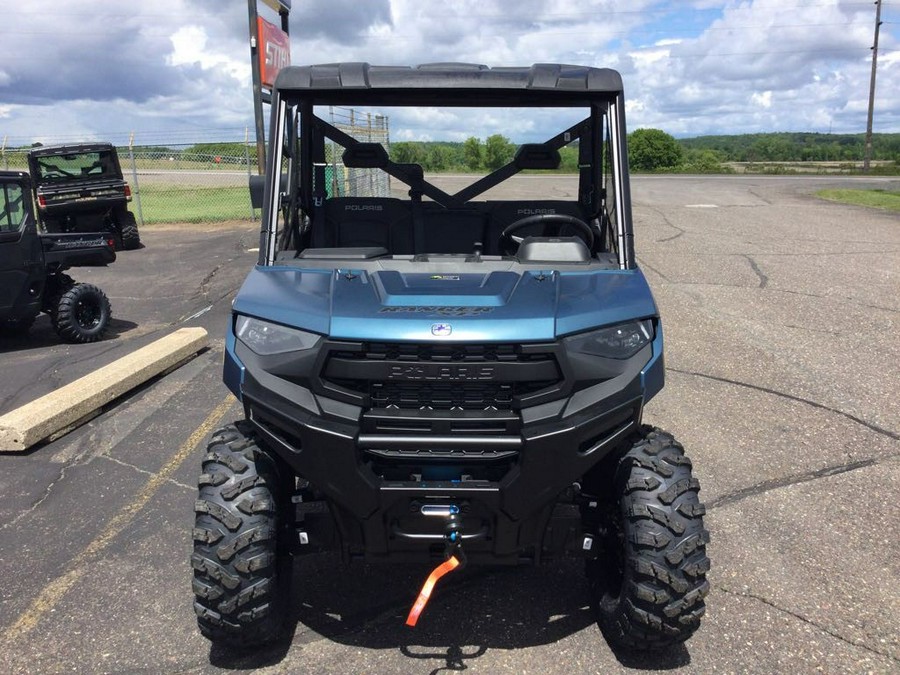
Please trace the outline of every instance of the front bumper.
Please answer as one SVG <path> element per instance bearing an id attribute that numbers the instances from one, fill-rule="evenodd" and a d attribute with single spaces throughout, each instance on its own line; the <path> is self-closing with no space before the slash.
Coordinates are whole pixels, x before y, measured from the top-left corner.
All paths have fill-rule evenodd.
<path id="1" fill-rule="evenodd" d="M 424 411 L 371 410 L 325 395 L 319 386 L 308 386 L 271 373 L 274 368 L 230 336 L 226 351 L 226 381 L 236 386 L 247 415 L 271 450 L 326 497 L 345 555 L 370 559 L 413 559 L 442 554 L 446 522 L 425 513 L 451 507 L 458 511 L 466 555 L 475 562 L 516 563 L 525 558 L 536 561 L 549 554 L 555 554 L 581 540 L 578 506 L 558 504 L 557 498 L 638 430 L 648 382 L 662 381 L 661 336 L 627 361 L 617 376 L 556 399 L 519 409 L 480 414 L 462 410 Z M 406 425 L 411 417 L 424 427 Z"/>

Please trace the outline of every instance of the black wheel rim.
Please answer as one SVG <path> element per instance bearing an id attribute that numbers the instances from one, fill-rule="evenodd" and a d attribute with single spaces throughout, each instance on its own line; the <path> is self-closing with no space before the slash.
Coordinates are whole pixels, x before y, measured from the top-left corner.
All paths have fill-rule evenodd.
<path id="1" fill-rule="evenodd" d="M 74 314 L 77 322 L 79 326 L 85 329 L 91 329 L 95 328 L 100 324 L 102 313 L 98 303 L 85 301 L 79 301 L 76 306 Z"/>

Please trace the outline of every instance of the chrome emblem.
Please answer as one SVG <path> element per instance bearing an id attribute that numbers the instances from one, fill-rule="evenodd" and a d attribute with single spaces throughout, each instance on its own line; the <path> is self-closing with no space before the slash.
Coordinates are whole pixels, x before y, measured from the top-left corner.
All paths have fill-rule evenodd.
<path id="1" fill-rule="evenodd" d="M 432 324 L 431 331 L 433 335 L 438 336 L 449 336 L 452 332 L 452 326 L 447 323 L 436 323 Z"/>

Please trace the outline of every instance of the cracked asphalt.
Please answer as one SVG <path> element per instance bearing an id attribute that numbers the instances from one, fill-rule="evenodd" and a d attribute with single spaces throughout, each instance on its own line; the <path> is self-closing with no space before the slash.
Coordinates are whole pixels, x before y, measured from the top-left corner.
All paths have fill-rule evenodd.
<path id="1" fill-rule="evenodd" d="M 291 640 L 251 655 L 212 649 L 194 627 L 188 561 L 196 482 L 205 439 L 213 427 L 240 414 L 221 383 L 222 339 L 231 299 L 256 257 L 257 227 L 249 222 L 145 229 L 145 250 L 124 253 L 109 269 L 76 270 L 75 277 L 103 286 L 112 299 L 115 321 L 110 339 L 95 345 L 59 345 L 45 317 L 38 321 L 29 340 L 0 340 L 0 413 L 6 412 L 182 325 L 202 325 L 211 333 L 211 348 L 185 366 L 144 386 L 75 431 L 29 452 L 0 458 L 0 671 L 22 673 L 378 672 L 595 673 L 646 671 L 700 673 L 900 673 L 900 505 L 900 325 L 900 215 L 819 201 L 811 195 L 818 188 L 849 185 L 898 189 L 898 180 L 795 177 L 638 176 L 632 179 L 638 258 L 656 295 L 666 330 L 667 386 L 646 410 L 645 420 L 673 432 L 691 455 L 708 511 L 712 586 L 703 627 L 685 646 L 661 657 L 613 653 L 593 622 L 577 560 L 537 569 L 468 569 L 442 585 L 416 629 L 402 625 L 427 567 L 340 566 L 333 555 L 311 555 L 296 562 Z M 528 195 L 560 188 L 535 175 L 519 184 Z"/>

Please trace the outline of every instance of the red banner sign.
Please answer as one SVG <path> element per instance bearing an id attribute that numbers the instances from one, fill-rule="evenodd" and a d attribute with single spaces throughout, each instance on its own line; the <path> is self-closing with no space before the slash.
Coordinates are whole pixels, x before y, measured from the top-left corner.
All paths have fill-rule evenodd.
<path id="1" fill-rule="evenodd" d="M 259 61 L 262 85 L 271 88 L 274 84 L 277 75 L 280 69 L 290 64 L 290 44 L 288 34 L 283 31 L 275 25 L 261 18 L 258 18 Z"/>

